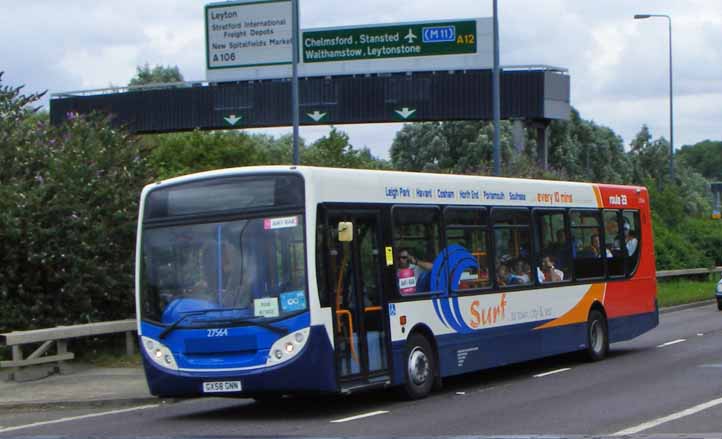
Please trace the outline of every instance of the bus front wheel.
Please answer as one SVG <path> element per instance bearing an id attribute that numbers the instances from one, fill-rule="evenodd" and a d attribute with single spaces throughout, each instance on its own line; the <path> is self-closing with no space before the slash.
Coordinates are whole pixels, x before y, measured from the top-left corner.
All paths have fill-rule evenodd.
<path id="1" fill-rule="evenodd" d="M 601 311 L 594 309 L 589 314 L 587 325 L 587 348 L 586 355 L 590 361 L 599 361 L 605 358 L 609 349 L 609 342 L 607 321 Z"/>
<path id="2" fill-rule="evenodd" d="M 406 380 L 403 389 L 405 396 L 410 399 L 418 399 L 426 397 L 430 392 L 434 384 L 436 368 L 433 351 L 429 342 L 425 337 L 417 333 L 410 335 L 407 341 L 405 370 Z"/>

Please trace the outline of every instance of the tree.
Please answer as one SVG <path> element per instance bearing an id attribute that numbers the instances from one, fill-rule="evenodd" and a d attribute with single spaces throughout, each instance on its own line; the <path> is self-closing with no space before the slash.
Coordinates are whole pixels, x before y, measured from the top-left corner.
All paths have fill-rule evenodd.
<path id="1" fill-rule="evenodd" d="M 572 109 L 569 121 L 553 121 L 550 128 L 549 149 L 549 161 L 551 168 L 563 178 L 573 180 L 578 180 L 608 183 L 626 183 L 630 181 L 631 164 L 624 150 L 622 139 L 608 127 L 600 126 L 594 122 L 583 119 L 576 109 Z"/>
<path id="2" fill-rule="evenodd" d="M 489 173 L 492 152 L 491 141 L 493 133 L 488 123 L 477 121 L 455 121 L 453 122 L 430 122 L 407 124 L 397 133 L 390 150 L 391 161 L 395 168 L 406 171 L 456 173 L 463 174 L 484 174 Z M 510 148 L 510 128 L 504 122 L 502 137 L 502 146 L 505 151 Z"/>
<path id="3" fill-rule="evenodd" d="M 76 323 L 126 318 L 133 314 L 133 261 L 135 229 L 140 189 L 147 180 L 145 164 L 139 144 L 125 133 L 112 128 L 106 120 L 97 116 L 76 119 L 59 128 L 49 126 L 46 121 L 34 117 L 32 109 L 40 95 L 23 95 L 20 88 L 10 88 L 0 85 L 0 159 L 4 165 L 0 171 L 0 267 L 0 332 Z"/>
<path id="4" fill-rule="evenodd" d="M 283 144 L 283 141 L 275 141 L 272 137 L 260 135 L 251 135 L 238 131 L 229 131 L 207 132 L 197 130 L 189 133 L 180 133 L 146 136 L 142 139 L 147 147 L 149 164 L 156 179 L 163 179 L 197 172 L 234 167 L 270 164 L 290 163 L 290 149 L 286 154 L 286 147 L 272 145 L 278 142 Z"/>
<path id="5" fill-rule="evenodd" d="M 708 179 L 714 181 L 722 181 L 722 141 L 716 141 L 706 140 L 695 144 L 683 146 L 677 154 L 680 163 L 687 165 Z"/>
<path id="6" fill-rule="evenodd" d="M 152 68 L 146 63 L 145 65 L 136 67 L 136 74 L 130 81 L 128 85 L 131 86 L 139 86 L 151 84 L 158 84 L 178 82 L 183 82 L 184 80 L 183 76 L 177 66 L 167 66 L 157 65 Z"/>
<path id="7" fill-rule="evenodd" d="M 376 169 L 385 168 L 387 164 L 373 156 L 368 148 L 356 149 L 350 144 L 348 135 L 332 126 L 328 135 L 319 139 L 309 147 L 304 149 L 301 154 L 301 158 L 302 164 L 318 166 L 345 168 L 370 169 Z"/>

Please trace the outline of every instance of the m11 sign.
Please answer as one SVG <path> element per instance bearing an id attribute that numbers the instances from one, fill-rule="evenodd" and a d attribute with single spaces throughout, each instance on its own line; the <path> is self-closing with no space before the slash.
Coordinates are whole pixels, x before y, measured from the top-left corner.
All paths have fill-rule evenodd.
<path id="1" fill-rule="evenodd" d="M 299 75 L 304 77 L 429 71 L 474 70 L 491 68 L 493 52 L 492 21 L 489 17 L 476 19 L 447 20 L 309 29 L 301 31 Z M 207 80 L 214 82 L 287 78 L 291 76 L 292 44 L 291 2 L 286 0 L 215 3 L 206 6 L 207 64 Z"/>
<path id="2" fill-rule="evenodd" d="M 487 18 L 449 21 L 416 22 L 306 30 L 302 31 L 301 48 L 302 70 L 305 76 L 342 75 L 426 71 L 470 70 L 491 68 L 493 60 L 492 20 Z"/>

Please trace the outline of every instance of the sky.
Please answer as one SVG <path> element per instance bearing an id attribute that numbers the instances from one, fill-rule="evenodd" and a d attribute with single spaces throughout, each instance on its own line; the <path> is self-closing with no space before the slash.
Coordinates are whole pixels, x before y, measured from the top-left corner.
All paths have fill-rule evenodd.
<path id="1" fill-rule="evenodd" d="M 501 65 L 551 65 L 567 68 L 571 77 L 571 102 L 584 118 L 614 129 L 628 145 L 644 123 L 649 126 L 653 136 L 669 138 L 668 22 L 664 19 L 633 20 L 634 13 L 669 14 L 673 19 L 675 146 L 679 147 L 707 139 L 722 140 L 722 2 L 706 0 L 499 0 Z M 186 80 L 205 80 L 204 5 L 211 2 L 192 0 L 3 0 L 0 4 L 0 71 L 4 71 L 3 85 L 24 85 L 27 92 L 46 90 L 50 93 L 125 85 L 136 72 L 136 67 L 145 64 L 178 66 Z M 466 0 L 300 0 L 301 28 L 308 28 L 427 20 L 487 17 L 492 15 L 492 1 Z M 356 148 L 367 147 L 376 155 L 385 158 L 400 124 L 340 126 Z M 301 127 L 301 136 L 310 142 L 328 133 L 328 127 Z M 290 128 L 259 131 L 277 135 L 289 133 Z"/>

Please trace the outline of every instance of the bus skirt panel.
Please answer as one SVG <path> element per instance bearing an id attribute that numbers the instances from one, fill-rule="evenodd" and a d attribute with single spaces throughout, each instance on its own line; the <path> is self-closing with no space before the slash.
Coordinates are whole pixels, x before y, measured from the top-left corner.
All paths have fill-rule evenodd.
<path id="1" fill-rule="evenodd" d="M 587 322 L 537 329 L 546 321 L 538 321 L 529 323 L 486 329 L 468 334 L 449 334 L 436 337 L 441 376 L 446 377 L 561 354 L 587 349 Z M 610 342 L 617 342 L 631 339 L 645 333 L 658 325 L 658 311 L 611 319 L 608 323 Z M 406 341 L 398 341 L 393 344 L 394 369 L 393 383 L 399 385 L 405 383 Z"/>

